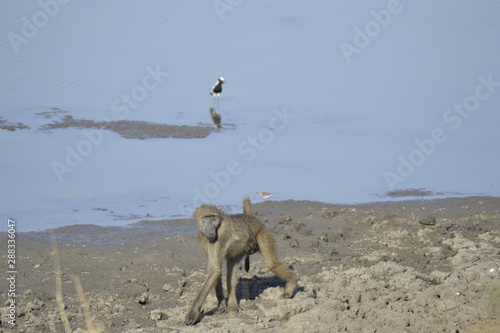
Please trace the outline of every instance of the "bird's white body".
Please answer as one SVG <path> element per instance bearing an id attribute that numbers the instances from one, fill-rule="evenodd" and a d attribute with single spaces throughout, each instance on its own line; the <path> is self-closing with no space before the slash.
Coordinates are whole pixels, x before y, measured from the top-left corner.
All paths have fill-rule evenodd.
<path id="1" fill-rule="evenodd" d="M 265 199 L 269 198 L 275 195 L 275 194 L 267 192 L 257 191 L 258 194 Z"/>

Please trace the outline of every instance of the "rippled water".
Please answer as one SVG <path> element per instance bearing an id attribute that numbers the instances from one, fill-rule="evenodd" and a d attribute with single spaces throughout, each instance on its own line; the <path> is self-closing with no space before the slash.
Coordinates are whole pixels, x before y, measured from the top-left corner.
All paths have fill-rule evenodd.
<path id="1" fill-rule="evenodd" d="M 500 196 L 499 156 L 500 138 L 500 75 L 499 66 L 500 4 L 495 2 L 443 1 L 428 3 L 376 1 L 365 3 L 346 1 L 243 1 L 218 12 L 212 1 L 93 1 L 60 3 L 54 0 L 48 10 L 36 2 L 1 2 L 0 7 L 1 56 L 0 69 L 0 116 L 11 122 L 21 122 L 30 126 L 30 130 L 0 131 L 1 217 L 16 217 L 20 230 L 33 230 L 72 224 L 121 225 L 147 217 L 164 218 L 184 216 L 203 199 L 235 209 L 246 194 L 258 202 L 257 189 L 277 193 L 276 199 L 306 199 L 330 202 L 363 202 L 388 199 L 382 195 L 393 189 L 422 188 L 451 195 L 486 194 Z M 135 120 L 177 125 L 211 124 L 209 113 L 213 98 L 207 93 L 220 75 L 227 79 L 219 102 L 222 121 L 236 126 L 203 139 L 125 139 L 107 130 L 95 146 L 80 128 L 41 132 L 37 128 L 53 121 L 36 114 L 58 108 L 77 118 L 93 120 Z M 87 155 L 60 178 L 54 170 L 54 161 L 67 166 L 68 152 L 79 149 Z M 454 104 L 467 106 L 471 111 L 453 111 Z"/>

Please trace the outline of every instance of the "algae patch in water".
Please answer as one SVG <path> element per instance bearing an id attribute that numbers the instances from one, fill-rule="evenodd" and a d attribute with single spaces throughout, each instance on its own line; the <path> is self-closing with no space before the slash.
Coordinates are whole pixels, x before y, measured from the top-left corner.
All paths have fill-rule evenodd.
<path id="1" fill-rule="evenodd" d="M 2 129 L 12 131 L 25 129 L 29 129 L 30 127 L 20 122 L 14 123 L 9 122 L 8 120 L 2 117 L 0 117 L 0 129 Z"/>
<path id="2" fill-rule="evenodd" d="M 160 124 L 142 121 L 131 121 L 127 120 L 113 121 L 100 121 L 96 122 L 91 120 L 81 119 L 76 119 L 69 115 L 65 115 L 61 120 L 42 126 L 41 129 L 47 131 L 63 128 L 89 128 L 113 131 L 128 139 L 170 138 L 183 138 L 187 139 L 194 138 L 204 138 L 217 129 L 208 126 L 199 126 L 177 125 Z"/>

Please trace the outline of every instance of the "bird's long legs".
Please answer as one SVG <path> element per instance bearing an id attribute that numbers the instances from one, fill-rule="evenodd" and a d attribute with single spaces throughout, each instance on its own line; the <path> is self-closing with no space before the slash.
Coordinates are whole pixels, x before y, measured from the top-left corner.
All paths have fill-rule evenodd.
<path id="1" fill-rule="evenodd" d="M 216 111 L 218 111 L 219 107 L 219 94 L 214 94 L 213 100 L 214 104 L 214 106 L 213 106 Z"/>

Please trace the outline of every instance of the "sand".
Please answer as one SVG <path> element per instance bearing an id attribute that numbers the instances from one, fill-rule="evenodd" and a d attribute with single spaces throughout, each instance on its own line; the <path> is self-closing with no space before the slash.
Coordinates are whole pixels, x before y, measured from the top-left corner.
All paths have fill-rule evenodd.
<path id="1" fill-rule="evenodd" d="M 9 284 L 5 278 L 0 283 L 3 303 L 0 330 L 4 332 L 64 332 L 64 317 L 72 332 L 86 332 L 89 324 L 105 332 L 254 332 L 263 330 L 275 332 L 500 332 L 500 198 L 486 197 L 457 198 L 390 202 L 356 205 L 336 205 L 305 201 L 268 201 L 254 205 L 259 217 L 272 232 L 276 240 L 280 257 L 301 277 L 294 299 L 279 299 L 284 283 L 265 268 L 260 254 L 252 255 L 250 272 L 239 271 L 238 298 L 243 311 L 229 314 L 215 312 L 216 300 L 213 292 L 208 297 L 199 323 L 191 328 L 183 324 L 184 318 L 206 275 L 206 261 L 196 242 L 194 222 L 188 220 L 144 221 L 127 228 L 107 228 L 90 225 L 65 227 L 54 230 L 59 255 L 55 256 L 48 232 L 17 234 L 16 327 L 10 327 L 6 297 Z M 57 268 L 61 271 L 60 303 L 64 304 L 64 315 L 59 310 L 57 298 Z M 174 227 L 192 231 L 178 236 L 166 237 Z M 7 262 L 7 253 L 4 249 L 1 260 Z M 79 286 L 84 290 L 80 295 L 76 291 Z M 2 233 L 2 244 L 8 238 Z"/>

